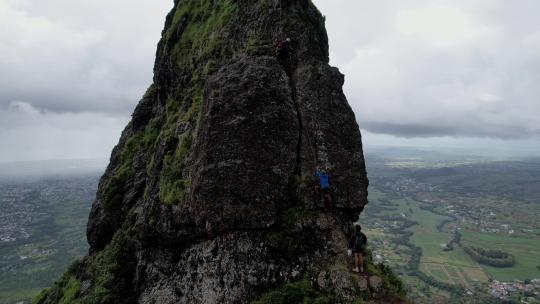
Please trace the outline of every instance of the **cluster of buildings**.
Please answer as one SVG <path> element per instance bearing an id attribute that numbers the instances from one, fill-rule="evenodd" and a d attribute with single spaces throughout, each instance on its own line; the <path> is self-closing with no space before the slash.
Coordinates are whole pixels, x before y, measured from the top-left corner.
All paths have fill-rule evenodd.
<path id="1" fill-rule="evenodd" d="M 401 193 L 422 192 L 440 192 L 441 190 L 436 186 L 430 184 L 424 183 L 420 183 L 410 178 L 401 177 L 391 182 L 386 182 L 382 184 L 382 187 L 390 189 L 395 193 Z"/>
<path id="2" fill-rule="evenodd" d="M 36 228 L 36 224 L 42 223 L 51 217 L 51 206 L 60 202 L 90 202 L 95 193 L 95 184 L 97 184 L 95 177 L 78 177 L 80 178 L 48 179 L 50 180 L 14 183 L 0 183 L 0 246 L 3 244 L 29 239 L 35 232 Z"/>
<path id="3" fill-rule="evenodd" d="M 468 224 L 470 229 L 485 233 L 504 233 L 512 235 L 516 233 L 523 234 L 529 234 L 535 232 L 530 229 L 516 229 L 509 224 L 501 223 L 497 220 L 496 215 L 493 211 L 471 208 L 467 208 L 467 203 L 462 200 L 458 200 L 456 205 L 449 205 L 445 206 L 445 213 L 448 215 L 453 217 L 462 224 Z M 437 204 L 441 205 L 445 204 L 445 200 L 423 199 L 423 203 Z"/>
<path id="4" fill-rule="evenodd" d="M 390 244 L 388 240 L 382 240 L 378 239 L 377 241 L 376 239 L 370 247 L 374 249 L 372 253 L 373 260 L 375 264 L 379 264 L 383 263 L 388 265 L 391 264 L 390 257 L 390 251 L 387 247 L 391 245 Z"/>
<path id="5" fill-rule="evenodd" d="M 0 187 L 0 245 L 4 243 L 12 242 L 23 239 L 27 239 L 31 236 L 27 229 L 29 223 L 35 222 L 43 218 L 46 215 L 38 212 L 32 204 L 25 203 L 25 198 L 28 193 L 28 191 L 18 187 Z"/>
<path id="6" fill-rule="evenodd" d="M 540 297 L 540 279 L 534 279 L 526 282 L 518 280 L 511 282 L 501 282 L 494 279 L 490 284 L 490 294 L 494 297 L 501 299 L 506 299 L 510 296 L 515 293 L 522 293 L 528 296 Z"/>
<path id="7" fill-rule="evenodd" d="M 469 228 L 484 233 L 494 233 L 498 234 L 503 233 L 512 235 L 517 232 L 525 234 L 525 230 L 521 229 L 516 231 L 510 224 L 505 224 L 501 223 L 495 219 L 492 215 L 495 213 L 490 212 L 491 216 L 480 216 L 469 211 L 469 213 L 465 212 L 466 213 L 459 217 L 461 224 L 469 224 Z"/>

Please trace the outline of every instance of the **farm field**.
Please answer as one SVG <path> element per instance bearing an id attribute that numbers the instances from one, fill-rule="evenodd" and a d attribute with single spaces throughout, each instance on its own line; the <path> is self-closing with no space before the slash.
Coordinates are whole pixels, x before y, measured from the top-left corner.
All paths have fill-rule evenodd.
<path id="1" fill-rule="evenodd" d="M 484 269 L 467 255 L 459 246 L 455 246 L 454 250 L 450 251 L 443 251 L 441 245 L 447 244 L 453 237 L 453 234 L 438 231 L 437 227 L 442 221 L 451 219 L 450 217 L 439 215 L 429 211 L 420 208 L 423 204 L 417 201 L 410 199 L 392 199 L 391 202 L 395 204 L 395 210 L 382 212 L 382 214 L 395 215 L 405 214 L 409 218 L 415 220 L 418 224 L 409 229 L 413 234 L 409 241 L 422 249 L 422 256 L 420 262 L 420 270 L 426 274 L 430 275 L 443 282 L 465 286 L 470 286 L 475 283 L 488 281 L 489 277 Z M 379 193 L 378 198 L 386 198 L 384 195 Z"/>
<path id="2" fill-rule="evenodd" d="M 446 244 L 453 238 L 453 234 L 438 231 L 437 227 L 441 222 L 450 218 L 420 208 L 422 203 L 409 199 L 389 199 L 385 194 L 378 191 L 372 191 L 377 199 L 385 199 L 394 204 L 395 209 L 382 211 L 382 215 L 398 216 L 404 214 L 409 218 L 414 219 L 418 224 L 409 229 L 413 232 L 410 240 L 412 244 L 422 248 L 421 271 L 443 282 L 468 286 L 480 282 L 487 282 L 491 278 L 499 280 L 511 280 L 515 279 L 526 280 L 540 277 L 540 271 L 536 268 L 540 263 L 540 241 L 497 234 L 490 234 L 464 230 L 459 231 L 463 234 L 462 243 L 466 245 L 480 246 L 489 249 L 497 249 L 506 251 L 514 255 L 516 259 L 516 266 L 508 268 L 499 268 L 481 265 L 470 258 L 458 245 L 451 251 L 443 251 L 441 245 Z M 375 230 L 367 233 L 372 237 L 380 236 L 379 232 Z M 394 262 L 402 264 L 399 258 L 389 255 Z"/>
<path id="3" fill-rule="evenodd" d="M 20 289 L 10 290 L 8 291 L 4 291 L 0 293 L 0 303 L 3 304 L 11 304 L 23 302 L 21 300 L 32 298 L 34 296 L 40 293 L 43 288 L 22 288 Z"/>
<path id="4" fill-rule="evenodd" d="M 516 264 L 512 267 L 506 268 L 499 268 L 487 266 L 481 266 L 487 270 L 494 279 L 505 281 L 516 279 L 523 280 L 536 278 L 540 278 L 540 270 L 537 268 L 540 264 L 540 239 L 530 239 L 498 234 L 489 234 L 470 231 L 466 230 L 462 232 L 462 243 L 465 245 L 472 245 L 482 247 L 488 249 L 497 249 L 513 254 L 516 260 Z"/>
<path id="5" fill-rule="evenodd" d="M 98 175 L 83 175 L 67 178 L 53 178 L 17 184 L 9 183 L 0 184 L 0 214 L 5 220 L 0 222 L 0 236 L 6 239 L 15 233 L 22 232 L 28 233 L 11 242 L 5 241 L 0 243 L 0 304 L 27 303 L 44 288 L 49 286 L 61 276 L 67 266 L 71 264 L 75 258 L 83 256 L 87 251 L 88 246 L 86 242 L 85 227 L 87 218 L 98 181 Z M 10 221 L 13 215 L 21 215 L 22 220 L 16 222 L 13 226 Z"/>
<path id="6" fill-rule="evenodd" d="M 435 297 L 445 298 L 441 303 L 475 303 L 475 298 L 489 301 L 506 300 L 501 298 L 495 298 L 490 294 L 494 287 L 492 279 L 500 281 L 517 290 L 521 281 L 540 278 L 540 205 L 535 198 L 539 196 L 539 188 L 535 187 L 540 181 L 540 167 L 521 162 L 496 162 L 468 160 L 464 163 L 457 160 L 438 164 L 434 157 L 424 160 L 400 158 L 397 162 L 388 157 L 377 155 L 370 168 L 369 204 L 360 219 L 370 240 L 370 245 L 378 259 L 391 266 L 403 279 L 415 303 L 432 303 Z M 473 260 L 461 247 L 473 245 L 492 250 L 502 250 L 515 256 L 516 263 L 513 267 L 501 268 L 486 266 Z M 513 299 L 519 299 L 519 295 L 513 293 Z"/>

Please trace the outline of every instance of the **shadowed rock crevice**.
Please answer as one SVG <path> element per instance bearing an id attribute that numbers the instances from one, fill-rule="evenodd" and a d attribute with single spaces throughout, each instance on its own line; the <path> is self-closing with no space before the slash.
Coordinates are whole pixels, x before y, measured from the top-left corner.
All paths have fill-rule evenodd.
<path id="1" fill-rule="evenodd" d="M 302 173 L 302 168 L 301 163 L 303 140 L 302 138 L 303 134 L 303 124 L 301 111 L 298 103 L 296 91 L 296 86 L 295 81 L 293 77 L 295 68 L 294 69 L 294 64 L 290 58 L 289 60 L 289 66 L 287 67 L 284 66 L 284 69 L 287 74 L 289 81 L 289 86 L 291 90 L 291 99 L 293 103 L 296 113 L 298 121 L 298 138 L 296 160 L 295 174 L 301 177 Z"/>

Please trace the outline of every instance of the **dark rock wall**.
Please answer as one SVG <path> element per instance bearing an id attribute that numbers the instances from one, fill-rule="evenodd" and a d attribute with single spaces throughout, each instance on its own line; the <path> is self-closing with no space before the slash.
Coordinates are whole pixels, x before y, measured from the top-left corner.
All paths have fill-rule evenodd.
<path id="1" fill-rule="evenodd" d="M 135 110 L 132 121 L 125 131 L 101 183 L 100 194 L 113 186 L 123 188 L 117 199 L 121 200 L 117 212 L 105 211 L 108 198 L 98 194 L 88 225 L 88 238 L 93 250 L 102 250 L 130 212 L 136 213 L 136 222 L 147 239 L 177 245 L 187 240 L 236 229 L 261 229 L 273 225 L 292 176 L 299 173 L 303 181 L 300 186 L 301 197 L 304 205 L 313 209 L 320 202 L 313 192 L 314 181 L 312 175 L 317 165 L 330 168 L 336 206 L 356 215 L 366 203 L 367 185 L 360 133 L 353 114 L 342 92 L 343 77 L 337 69 L 328 66 L 328 46 L 323 17 L 309 1 L 227 1 L 220 5 L 213 1 L 202 1 L 197 5 L 190 1 L 179 1 L 169 15 L 157 53 L 154 84 Z M 127 144 L 139 132 L 145 133 L 152 119 L 156 119 L 157 137 L 151 139 L 156 143 L 122 159 L 122 151 L 128 149 Z M 295 50 L 290 68 L 284 67 L 274 58 L 275 41 L 291 36 Z M 211 27 L 206 20 L 225 18 L 207 37 L 200 28 Z M 113 178 L 126 165 L 131 172 L 121 179 Z M 197 31 L 190 40 L 185 38 L 186 32 Z M 194 31 L 193 20 L 201 24 Z M 231 11 L 225 17 L 221 16 L 226 9 Z M 179 166 L 171 171 L 167 166 Z"/>

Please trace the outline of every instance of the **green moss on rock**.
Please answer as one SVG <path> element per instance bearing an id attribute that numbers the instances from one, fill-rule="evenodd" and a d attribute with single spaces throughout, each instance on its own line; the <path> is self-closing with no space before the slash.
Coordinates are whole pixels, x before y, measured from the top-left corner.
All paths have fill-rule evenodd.
<path id="1" fill-rule="evenodd" d="M 160 132 L 161 122 L 161 118 L 156 118 L 151 120 L 144 129 L 128 139 L 121 151 L 120 158 L 120 164 L 110 179 L 109 184 L 101 195 L 104 209 L 109 218 L 117 220 L 122 214 L 123 200 L 124 196 L 128 190 L 128 182 L 134 175 L 133 161 L 137 153 L 142 153 L 146 154 L 154 148 Z"/>
<path id="2" fill-rule="evenodd" d="M 366 258 L 365 262 L 367 267 L 367 272 L 371 275 L 376 275 L 382 279 L 383 289 L 388 293 L 404 297 L 407 292 L 404 286 L 402 281 L 394 274 L 390 267 L 384 264 L 374 264 L 371 251 L 369 249 L 366 254 Z"/>
<path id="3" fill-rule="evenodd" d="M 295 282 L 290 282 L 280 286 L 263 294 L 259 300 L 252 303 L 254 304 L 329 304 L 337 302 L 335 296 L 331 294 L 326 294 L 314 288 L 308 278 L 304 278 L 303 280 Z"/>
<path id="4" fill-rule="evenodd" d="M 181 202 L 186 192 L 190 185 L 190 180 L 184 177 L 185 161 L 193 142 L 193 138 L 190 132 L 181 137 L 179 146 L 172 155 L 166 155 L 163 162 L 162 176 L 160 182 L 160 193 L 159 191 L 160 200 L 166 204 L 177 204 Z"/>
<path id="5" fill-rule="evenodd" d="M 115 234 L 111 243 L 102 251 L 92 258 L 89 271 L 92 278 L 92 287 L 89 293 L 82 299 L 82 303 L 124 303 L 129 302 L 129 299 L 134 300 L 129 292 L 132 288 L 134 269 L 136 265 L 136 258 L 134 255 L 134 250 L 132 238 L 127 231 L 121 230 Z"/>
<path id="6" fill-rule="evenodd" d="M 50 288 L 44 290 L 33 300 L 32 304 L 66 304 L 73 303 L 79 292 L 81 287 L 81 282 L 77 279 L 76 274 L 77 271 L 80 266 L 80 261 L 76 261 L 71 265 L 66 273 Z"/>
<path id="7" fill-rule="evenodd" d="M 202 0 L 198 1 L 187 1 L 183 4 L 179 5 L 174 15 L 172 24 L 165 33 L 164 38 L 167 42 L 173 42 L 172 51 L 173 57 L 179 66 L 190 66 L 193 62 L 211 57 L 226 52 L 226 48 L 222 47 L 222 40 L 221 31 L 225 25 L 229 22 L 236 16 L 237 6 L 233 1 L 229 0 L 219 1 Z M 184 22 L 188 25 L 184 28 L 180 26 Z"/>
<path id="8" fill-rule="evenodd" d="M 159 141 L 167 147 L 175 147 L 165 151 L 165 155 L 160 155 L 160 159 L 156 161 L 154 153 L 149 157 L 150 161 L 146 172 L 151 172 L 155 165 L 161 171 L 159 175 L 159 198 L 162 203 L 169 204 L 178 204 L 182 202 L 191 184 L 189 168 L 187 163 L 199 123 L 204 101 L 204 87 L 206 77 L 215 72 L 218 68 L 217 62 L 231 52 L 222 39 L 226 32 L 226 26 L 236 17 L 237 6 L 232 0 L 216 1 L 206 0 L 196 1 L 190 0 L 178 4 L 174 13 L 172 21 L 164 33 L 162 40 L 172 59 L 181 69 L 191 70 L 192 74 L 176 93 L 174 97 L 169 97 L 165 105 L 165 110 L 163 122 L 157 136 Z M 185 124 L 189 127 L 185 133 L 178 133 L 178 129 L 181 124 Z M 114 205 L 119 201 L 113 200 Z M 120 194 L 122 191 L 114 191 Z M 149 192 L 145 191 L 146 197 Z"/>
<path id="9" fill-rule="evenodd" d="M 102 251 L 89 259 L 83 263 L 79 261 L 73 264 L 63 277 L 50 288 L 43 291 L 34 299 L 33 304 L 87 304 L 110 303 L 135 303 L 134 295 L 129 291 L 133 290 L 133 276 L 135 272 L 136 262 L 132 238 L 127 230 L 118 230 L 110 244 Z M 80 277 L 87 281 L 89 287 L 82 295 L 81 292 L 82 283 Z"/>
<path id="10" fill-rule="evenodd" d="M 320 232 L 312 230 L 311 225 L 304 225 L 304 223 L 314 220 L 317 216 L 317 213 L 313 211 L 300 208 L 290 208 L 284 212 L 279 225 L 266 234 L 266 238 L 270 246 L 274 248 L 279 254 L 288 259 L 296 259 L 297 257 L 312 251 L 321 246 Z"/>

